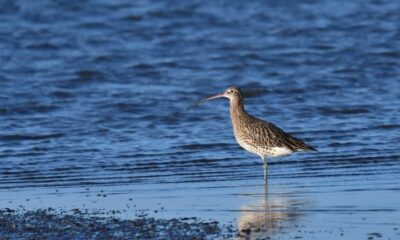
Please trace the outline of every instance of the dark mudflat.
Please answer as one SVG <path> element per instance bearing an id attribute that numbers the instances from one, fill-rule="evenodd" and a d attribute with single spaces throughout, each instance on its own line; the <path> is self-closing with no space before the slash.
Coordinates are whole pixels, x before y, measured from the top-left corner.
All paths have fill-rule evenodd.
<path id="1" fill-rule="evenodd" d="M 16 211 L 9 209 L 4 209 L 0 211 L 0 239 L 201 239 L 227 238 L 232 237 L 233 233 L 223 235 L 218 222 L 212 221 L 208 222 L 195 218 L 175 218 L 171 219 L 139 218 L 131 220 L 124 220 L 112 217 L 98 217 L 87 215 L 79 211 L 72 213 L 59 213 L 53 210 Z"/>

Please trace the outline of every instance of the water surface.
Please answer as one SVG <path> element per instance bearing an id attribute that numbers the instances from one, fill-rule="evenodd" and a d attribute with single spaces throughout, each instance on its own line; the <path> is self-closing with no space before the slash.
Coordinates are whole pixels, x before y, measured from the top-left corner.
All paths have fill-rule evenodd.
<path id="1" fill-rule="evenodd" d="M 312 1 L 254 1 L 246 3 L 189 1 L 164 2 L 136 1 L 101 1 L 81 3 L 42 0 L 38 1 L 8 1 L 0 5 L 0 203 L 2 207 L 31 209 L 48 207 L 66 209 L 80 208 L 105 211 L 120 210 L 121 218 L 133 218 L 144 214 L 163 218 L 195 216 L 231 224 L 253 237 L 323 239 L 365 239 L 379 232 L 384 238 L 399 239 L 400 173 L 399 143 L 400 139 L 400 57 L 400 2 L 364 0 L 354 2 Z M 264 186 L 261 160 L 237 147 L 232 133 L 227 101 L 217 99 L 187 112 L 191 103 L 205 96 L 222 91 L 230 85 L 240 86 L 246 93 L 246 108 L 249 113 L 274 123 L 317 148 L 320 152 L 300 154 L 270 160 L 269 184 Z M 258 232 L 246 230 L 255 226 Z"/>

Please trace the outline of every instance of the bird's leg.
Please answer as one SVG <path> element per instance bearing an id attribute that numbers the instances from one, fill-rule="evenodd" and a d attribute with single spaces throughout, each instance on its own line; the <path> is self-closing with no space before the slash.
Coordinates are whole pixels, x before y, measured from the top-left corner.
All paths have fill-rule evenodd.
<path id="1" fill-rule="evenodd" d="M 264 180 L 266 184 L 267 182 L 268 166 L 267 159 L 263 156 L 262 158 L 263 162 L 264 166 L 263 164 L 264 174 Z"/>

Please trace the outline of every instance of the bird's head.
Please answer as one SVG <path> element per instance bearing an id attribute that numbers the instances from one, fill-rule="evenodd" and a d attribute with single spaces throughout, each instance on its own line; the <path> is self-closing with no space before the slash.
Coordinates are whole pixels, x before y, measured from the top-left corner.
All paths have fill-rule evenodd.
<path id="1" fill-rule="evenodd" d="M 243 97 L 242 96 L 241 90 L 237 87 L 233 87 L 235 86 L 231 87 L 230 87 L 223 92 L 224 93 L 219 94 L 206 98 L 206 100 L 210 100 L 212 99 L 224 97 L 230 99 L 231 101 L 234 100 L 238 101 L 242 101 Z"/>

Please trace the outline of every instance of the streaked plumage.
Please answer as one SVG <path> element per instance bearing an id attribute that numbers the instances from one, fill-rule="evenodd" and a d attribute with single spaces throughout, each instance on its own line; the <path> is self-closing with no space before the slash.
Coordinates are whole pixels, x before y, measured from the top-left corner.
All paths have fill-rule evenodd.
<path id="1" fill-rule="evenodd" d="M 245 110 L 243 96 L 239 88 L 234 87 L 230 87 L 223 93 L 206 99 L 212 99 L 222 97 L 230 98 L 230 115 L 232 122 L 233 129 L 236 140 L 241 147 L 248 151 L 261 157 L 264 162 L 264 175 L 265 181 L 267 176 L 267 163 L 266 159 L 270 157 L 277 157 L 300 151 L 317 151 L 314 148 L 306 144 L 300 140 L 290 135 L 271 123 L 259 119 L 248 114 Z"/>

